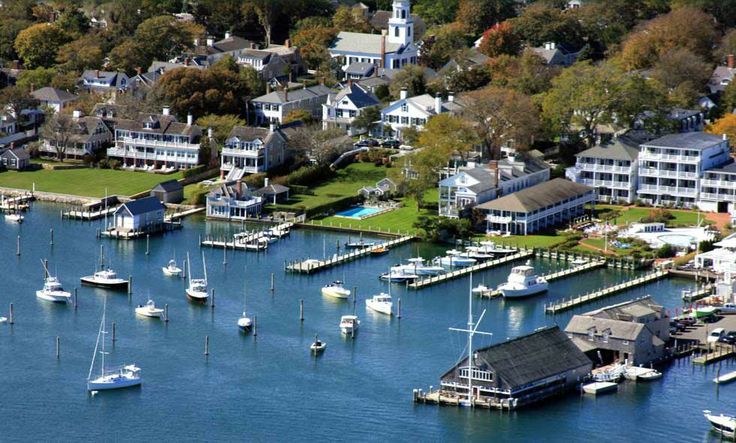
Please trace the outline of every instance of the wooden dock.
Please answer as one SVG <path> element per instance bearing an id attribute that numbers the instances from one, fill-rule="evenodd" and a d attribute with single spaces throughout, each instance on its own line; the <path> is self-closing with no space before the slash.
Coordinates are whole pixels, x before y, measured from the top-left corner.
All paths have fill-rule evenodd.
<path id="1" fill-rule="evenodd" d="M 412 241 L 415 238 L 412 236 L 404 236 L 385 242 L 376 244 L 372 246 L 354 250 L 348 253 L 323 260 L 309 259 L 285 264 L 285 269 L 290 272 L 307 273 L 317 272 L 361 257 L 370 255 L 370 253 L 379 248 L 389 248 Z"/>
<path id="2" fill-rule="evenodd" d="M 736 355 L 733 346 L 728 347 L 724 346 L 717 346 L 716 349 L 711 352 L 704 353 L 699 355 L 692 358 L 692 364 L 705 365 L 725 359 Z"/>
<path id="3" fill-rule="evenodd" d="M 62 218 L 74 219 L 87 221 L 96 220 L 103 218 L 107 215 L 112 215 L 117 209 L 117 207 L 109 207 L 111 208 L 96 210 L 86 210 L 82 209 L 76 210 L 71 210 L 62 212 Z"/>
<path id="4" fill-rule="evenodd" d="M 273 227 L 257 232 L 244 232 L 233 235 L 233 240 L 229 241 L 222 239 L 218 240 L 218 239 L 211 238 L 201 241 L 201 246 L 208 246 L 214 248 L 224 248 L 236 250 L 256 250 L 254 251 L 265 249 L 265 247 L 258 247 L 258 240 L 266 237 L 266 231 L 272 229 L 276 231 L 288 231 L 293 227 L 294 223 L 290 222 L 285 222 Z"/>
<path id="5" fill-rule="evenodd" d="M 517 260 L 534 257 L 534 250 L 522 250 L 513 254 L 502 257 L 498 259 L 490 260 L 471 266 L 462 268 L 457 270 L 434 276 L 418 280 L 408 285 L 409 288 L 416 289 L 421 289 L 425 287 L 455 279 L 477 271 L 488 269 Z"/>
<path id="6" fill-rule="evenodd" d="M 204 207 L 199 207 L 177 212 L 176 212 L 166 217 L 164 221 L 170 221 L 179 220 L 193 214 L 205 211 L 207 209 Z"/>
<path id="7" fill-rule="evenodd" d="M 712 284 L 708 284 L 694 291 L 685 291 L 682 296 L 683 302 L 692 302 L 700 300 L 706 298 L 714 292 L 715 288 Z"/>
<path id="8" fill-rule="evenodd" d="M 584 264 L 541 276 L 546 280 L 550 282 L 568 277 L 580 273 L 606 266 L 606 260 L 595 260 Z M 480 296 L 494 298 L 502 295 L 500 291 L 496 290 L 493 290 Z"/>
<path id="9" fill-rule="evenodd" d="M 624 290 L 655 281 L 668 275 L 668 270 L 659 270 L 634 279 L 605 288 L 572 298 L 567 300 L 563 299 L 545 307 L 545 312 L 553 314 L 580 306 L 592 302 L 602 299 L 606 297 Z"/>

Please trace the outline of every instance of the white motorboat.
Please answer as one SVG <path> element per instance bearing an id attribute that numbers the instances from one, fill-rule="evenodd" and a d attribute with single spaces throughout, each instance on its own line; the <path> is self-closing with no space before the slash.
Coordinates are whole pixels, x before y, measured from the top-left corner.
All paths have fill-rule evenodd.
<path id="1" fill-rule="evenodd" d="M 42 259 L 42 264 L 44 268 L 45 276 L 43 289 L 36 291 L 36 295 L 39 299 L 55 303 L 68 303 L 71 299 L 71 293 L 64 290 L 60 282 L 56 276 L 50 275 L 45 262 Z"/>
<path id="2" fill-rule="evenodd" d="M 379 278 L 382 280 L 387 281 L 394 283 L 399 283 L 414 280 L 418 278 L 418 275 L 411 272 L 404 268 L 398 269 L 392 268 L 390 272 L 382 273 Z"/>
<path id="3" fill-rule="evenodd" d="M 0 324 L 5 323 L 8 321 L 7 317 L 1 316 L 0 317 Z"/>
<path id="4" fill-rule="evenodd" d="M 433 276 L 445 272 L 445 269 L 441 266 L 426 264 L 424 258 L 420 257 L 407 259 L 408 264 L 402 264 L 391 268 L 392 271 L 399 271 L 420 276 L 428 275 Z"/>
<path id="5" fill-rule="evenodd" d="M 94 391 L 119 389 L 139 386 L 142 382 L 141 369 L 134 364 L 129 364 L 114 368 L 106 368 L 106 355 L 110 353 L 105 351 L 105 335 L 108 333 L 105 331 L 106 305 L 105 299 L 102 318 L 92 361 L 87 379 L 87 391 Z M 101 341 L 101 368 L 99 376 L 93 378 L 93 372 L 96 358 Z"/>
<path id="6" fill-rule="evenodd" d="M 345 288 L 343 282 L 339 280 L 337 280 L 322 287 L 321 290 L 322 295 L 342 299 L 346 299 L 350 297 L 351 293 L 349 289 Z"/>
<path id="7" fill-rule="evenodd" d="M 348 249 L 360 249 L 372 247 L 376 245 L 376 243 L 374 242 L 367 242 L 361 239 L 362 240 L 360 240 L 356 242 L 346 242 L 344 246 Z"/>
<path id="8" fill-rule="evenodd" d="M 592 371 L 592 377 L 594 381 L 599 382 L 616 382 L 620 381 L 622 377 L 625 377 L 627 373 L 627 369 L 631 368 L 622 363 L 621 363 L 601 368 L 597 368 Z"/>
<path id="9" fill-rule="evenodd" d="M 605 382 L 595 382 L 587 384 L 582 386 L 583 391 L 587 394 L 597 395 L 612 392 L 617 390 L 617 383 L 603 381 Z"/>
<path id="10" fill-rule="evenodd" d="M 494 257 L 494 253 L 484 246 L 467 246 L 465 252 L 461 255 L 468 257 L 480 260 L 486 260 L 490 259 Z"/>
<path id="11" fill-rule="evenodd" d="M 182 272 L 182 269 L 177 266 L 177 263 L 175 259 L 170 259 L 166 267 L 162 267 L 162 271 L 164 275 L 169 276 L 180 276 Z"/>
<path id="12" fill-rule="evenodd" d="M 104 263 L 103 245 L 100 248 L 100 270 L 93 273 L 93 275 L 85 276 L 80 278 L 82 284 L 99 287 L 107 289 L 113 289 L 118 290 L 127 289 L 129 281 L 118 277 L 115 271 L 109 267 L 105 268 Z"/>
<path id="13" fill-rule="evenodd" d="M 340 322 L 339 326 L 342 333 L 348 335 L 355 335 L 357 332 L 360 322 L 360 321 L 356 315 L 343 315 Z"/>
<path id="14" fill-rule="evenodd" d="M 250 331 L 252 327 L 253 323 L 252 319 L 247 315 L 247 280 L 244 279 L 244 304 L 243 311 L 241 316 L 238 320 L 237 324 L 240 331 L 246 333 Z M 244 273 L 244 276 L 247 276 L 247 268 Z"/>
<path id="15" fill-rule="evenodd" d="M 326 348 L 327 344 L 324 342 L 319 340 L 317 335 L 315 335 L 315 341 L 310 345 L 310 349 L 312 353 L 317 354 L 319 354 L 323 352 Z"/>
<path id="16" fill-rule="evenodd" d="M 588 263 L 588 260 L 580 257 L 575 259 L 571 262 L 571 265 L 576 266 L 580 266 L 584 265 Z"/>
<path id="17" fill-rule="evenodd" d="M 189 276 L 188 286 L 185 292 L 189 300 L 196 303 L 206 303 L 208 299 L 208 289 L 206 265 L 204 254 L 202 254 L 204 278 L 198 279 L 192 279 L 191 264 L 188 252 L 187 256 L 188 278 Z"/>
<path id="18" fill-rule="evenodd" d="M 705 417 L 710 423 L 714 431 L 728 438 L 732 439 L 736 438 L 736 417 L 724 415 L 725 414 L 716 415 L 712 414 L 710 410 L 704 410 L 703 412 Z"/>
<path id="19" fill-rule="evenodd" d="M 476 295 L 479 295 L 484 296 L 491 293 L 493 289 L 483 284 L 480 284 L 473 288 L 471 292 Z"/>
<path id="20" fill-rule="evenodd" d="M 391 295 L 383 293 L 380 293 L 370 298 L 365 300 L 366 307 L 374 311 L 388 315 L 392 315 L 392 308 L 393 304 Z"/>
<path id="21" fill-rule="evenodd" d="M 14 223 L 22 223 L 24 219 L 24 216 L 19 213 L 14 212 L 12 213 L 6 213 L 4 216 L 6 221 Z"/>
<path id="22" fill-rule="evenodd" d="M 662 378 L 663 374 L 659 371 L 652 369 L 648 371 L 638 375 L 637 377 L 637 381 L 652 381 L 657 380 Z"/>
<path id="23" fill-rule="evenodd" d="M 512 248 L 505 248 L 497 245 L 491 241 L 481 241 L 480 246 L 484 253 L 497 254 L 508 254 L 516 252 L 516 250 Z"/>
<path id="24" fill-rule="evenodd" d="M 149 299 L 145 305 L 138 305 L 135 309 L 135 314 L 144 317 L 164 319 L 165 309 L 156 307 L 154 300 Z"/>
<path id="25" fill-rule="evenodd" d="M 735 380 L 736 380 L 736 371 L 733 371 L 717 377 L 713 379 L 713 381 L 718 384 L 722 384 L 729 383 Z"/>
<path id="26" fill-rule="evenodd" d="M 525 265 L 513 267 L 508 277 L 506 282 L 499 285 L 497 289 L 501 292 L 504 297 L 509 298 L 522 297 L 529 296 L 543 292 L 548 289 L 548 282 L 542 277 L 536 275 L 533 267 L 528 264 Z"/>
<path id="27" fill-rule="evenodd" d="M 435 262 L 442 266 L 449 267 L 466 267 L 471 266 L 477 263 L 476 259 L 466 256 L 461 252 L 455 249 L 446 251 L 446 256 L 435 259 Z"/>
<path id="28" fill-rule="evenodd" d="M 662 373 L 652 368 L 647 368 L 640 366 L 626 366 L 623 375 L 627 380 L 636 381 L 651 381 L 659 379 L 662 377 Z"/>

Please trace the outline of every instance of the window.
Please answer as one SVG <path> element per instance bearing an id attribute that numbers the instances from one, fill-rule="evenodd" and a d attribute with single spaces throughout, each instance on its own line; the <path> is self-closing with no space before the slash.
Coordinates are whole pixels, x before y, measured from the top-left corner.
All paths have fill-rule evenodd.
<path id="1" fill-rule="evenodd" d="M 399 28 L 397 27 L 394 28 L 394 33 L 395 37 L 399 37 Z"/>
<path id="2" fill-rule="evenodd" d="M 408 104 L 405 103 L 401 105 L 401 111 L 404 112 L 408 112 Z"/>
<path id="3" fill-rule="evenodd" d="M 476 380 L 485 381 L 493 381 L 493 374 L 489 371 L 482 370 L 477 368 L 472 368 L 472 379 Z M 459 374 L 460 378 L 468 378 L 468 372 L 469 372 L 467 367 L 460 369 Z"/>

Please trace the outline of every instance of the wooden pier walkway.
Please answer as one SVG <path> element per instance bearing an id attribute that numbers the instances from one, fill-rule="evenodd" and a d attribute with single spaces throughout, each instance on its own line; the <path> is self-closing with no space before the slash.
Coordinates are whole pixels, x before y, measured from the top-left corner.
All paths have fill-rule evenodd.
<path id="1" fill-rule="evenodd" d="M 606 266 L 606 260 L 594 260 L 582 265 L 576 266 L 545 275 L 541 276 L 547 281 L 550 282 L 580 273 Z M 493 290 L 480 296 L 494 298 L 502 295 L 500 291 L 496 290 Z"/>
<path id="2" fill-rule="evenodd" d="M 86 221 L 97 220 L 103 218 L 107 215 L 111 215 L 117 210 L 117 206 L 105 209 L 97 210 L 86 210 L 82 209 L 78 210 L 71 210 L 62 212 L 62 218 L 74 219 L 81 220 L 88 220 Z"/>
<path id="3" fill-rule="evenodd" d="M 166 217 L 164 221 L 170 221 L 179 220 L 193 214 L 205 211 L 207 209 L 204 207 L 199 207 L 177 212 L 176 212 Z"/>
<path id="4" fill-rule="evenodd" d="M 354 250 L 348 253 L 323 260 L 309 259 L 285 264 L 285 269 L 292 272 L 307 273 L 317 272 L 361 257 L 367 256 L 376 249 L 385 248 L 389 248 L 412 241 L 415 238 L 412 236 L 404 236 L 381 243 L 378 243 L 372 246 Z"/>
<path id="5" fill-rule="evenodd" d="M 667 270 L 659 270 L 640 277 L 599 290 L 575 297 L 567 300 L 563 299 L 545 307 L 545 312 L 553 314 L 580 306 L 592 302 L 599 300 L 615 293 L 634 287 L 654 281 L 669 275 Z"/>
<path id="6" fill-rule="evenodd" d="M 440 283 L 464 276 L 476 271 L 488 269 L 517 260 L 533 257 L 535 252 L 531 250 L 522 250 L 513 254 L 502 257 L 498 259 L 486 261 L 472 266 L 466 267 L 453 271 L 427 278 L 421 279 L 409 284 L 408 287 L 414 289 L 421 289 L 425 287 Z"/>
<path id="7" fill-rule="evenodd" d="M 707 353 L 701 354 L 692 358 L 692 363 L 694 364 L 705 365 L 725 359 L 730 357 L 736 354 L 733 348 L 734 347 L 718 346 L 712 351 Z"/>
<path id="8" fill-rule="evenodd" d="M 290 222 L 285 222 L 273 227 L 257 232 L 244 232 L 233 235 L 233 241 L 219 240 L 212 238 L 201 241 L 201 246 L 208 246 L 214 248 L 223 248 L 245 250 L 261 250 L 266 248 L 258 245 L 258 240 L 266 237 L 266 231 L 270 230 L 279 231 L 288 231 L 293 227 L 294 223 Z"/>
<path id="9" fill-rule="evenodd" d="M 708 284 L 699 289 L 692 291 L 685 291 L 682 296 L 683 302 L 692 302 L 700 300 L 707 297 L 713 293 L 715 289 L 714 285 Z"/>

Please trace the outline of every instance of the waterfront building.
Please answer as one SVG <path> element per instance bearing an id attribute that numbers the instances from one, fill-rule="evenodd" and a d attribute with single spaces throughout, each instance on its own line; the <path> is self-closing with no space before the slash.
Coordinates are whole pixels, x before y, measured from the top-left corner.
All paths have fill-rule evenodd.
<path id="1" fill-rule="evenodd" d="M 467 397 L 468 382 L 472 377 L 473 399 L 487 402 L 493 406 L 502 405 L 510 409 L 528 405 L 571 390 L 580 384 L 589 374 L 592 368 L 592 362 L 558 327 L 554 326 L 538 330 L 530 334 L 477 350 L 474 354 L 470 365 L 467 356 L 441 376 L 441 389 L 446 393 Z"/>
<path id="2" fill-rule="evenodd" d="M 0 163 L 2 167 L 8 170 L 23 170 L 29 167 L 31 163 L 29 154 L 23 147 L 11 147 L 1 152 L 0 155 Z"/>
<path id="3" fill-rule="evenodd" d="M 707 170 L 719 167 L 730 161 L 728 140 L 724 137 L 701 132 L 688 132 L 686 133 L 670 134 L 642 144 L 638 160 L 638 198 L 647 204 L 692 207 L 697 205 L 703 208 L 718 204 L 717 192 L 705 192 L 702 199 L 700 195 L 701 179 Z M 708 191 L 712 191 L 714 183 L 706 180 Z"/>
<path id="4" fill-rule="evenodd" d="M 331 57 L 337 59 L 340 66 L 344 70 L 353 63 L 371 63 L 381 68 L 399 69 L 408 64 L 417 64 L 418 50 L 414 42 L 414 20 L 410 13 L 410 0 L 394 0 L 392 4 L 392 13 L 387 25 L 387 30 L 382 30 L 381 34 L 373 34 L 341 31 L 328 49 Z"/>
<path id="5" fill-rule="evenodd" d="M 75 110 L 68 125 L 66 123 L 60 125 L 66 133 L 47 138 L 42 136 L 39 151 L 42 155 L 51 156 L 59 156 L 59 154 L 64 158 L 73 158 L 82 159 L 86 156 L 95 156 L 97 152 L 109 146 L 113 139 L 113 135 L 109 128 L 101 118 L 89 116 L 82 116 L 81 111 Z"/>
<path id="6" fill-rule="evenodd" d="M 206 199 L 206 213 L 207 217 L 220 219 L 235 220 L 242 220 L 250 218 L 258 218 L 261 212 L 263 204 L 263 198 L 257 195 L 250 190 L 243 181 L 223 183 L 208 193 Z"/>
<path id="7" fill-rule="evenodd" d="M 31 92 L 32 97 L 39 101 L 39 105 L 45 107 L 52 109 L 56 113 L 71 105 L 72 102 L 76 101 L 79 97 L 76 95 L 63 90 L 49 87 L 44 87 Z"/>
<path id="8" fill-rule="evenodd" d="M 322 119 L 323 129 L 334 128 L 343 129 L 351 136 L 366 132 L 366 128 L 358 128 L 353 126 L 353 121 L 367 108 L 379 106 L 380 102 L 377 97 L 358 84 L 355 84 L 349 79 L 347 86 L 336 94 L 332 93 L 328 95 L 327 102 L 322 105 L 323 110 Z"/>
<path id="9" fill-rule="evenodd" d="M 623 202 L 630 204 L 636 200 L 637 196 L 636 192 L 638 184 L 638 163 L 639 151 L 638 146 L 630 144 L 627 139 L 616 139 L 600 143 L 593 147 L 576 154 L 576 165 L 566 169 L 566 176 L 569 180 L 592 187 L 596 190 L 597 200 L 601 202 L 619 203 Z"/>
<path id="10" fill-rule="evenodd" d="M 736 275 L 736 234 L 731 234 L 718 242 L 714 243 L 715 248 L 710 251 L 697 254 L 694 259 L 695 269 L 708 269 L 720 274 L 727 274 Z"/>
<path id="11" fill-rule="evenodd" d="M 173 179 L 157 184 L 151 191 L 150 195 L 156 198 L 163 203 L 179 203 L 183 201 L 184 195 L 183 185 L 177 180 Z"/>
<path id="12" fill-rule="evenodd" d="M 146 115 L 137 120 L 118 120 L 115 129 L 115 145 L 107 150 L 108 158 L 117 159 L 123 163 L 123 167 L 142 168 L 149 170 L 173 171 L 179 169 L 188 169 L 199 165 L 200 141 L 202 133 L 201 128 L 193 123 L 193 117 L 189 115 L 186 123 L 179 123 L 175 117 L 170 115 L 169 108 L 165 107 L 161 115 L 153 114 Z"/>
<path id="13" fill-rule="evenodd" d="M 547 228 L 562 225 L 586 213 L 586 205 L 593 205 L 595 201 L 595 190 L 588 186 L 576 183 L 561 178 L 557 178 L 476 206 L 478 209 L 486 213 L 487 232 L 502 232 L 521 235 L 527 235 Z"/>
<path id="14" fill-rule="evenodd" d="M 440 216 L 456 218 L 467 214 L 462 214 L 477 205 L 549 180 L 550 176 L 550 168 L 543 160 L 527 155 L 513 155 L 497 161 L 493 161 L 487 165 L 458 168 L 455 174 L 444 179 L 439 182 L 439 196 L 438 207 Z"/>
<path id="15" fill-rule="evenodd" d="M 650 364 L 665 357 L 665 345 L 669 339 L 669 319 L 666 314 L 664 307 L 655 303 L 650 296 L 606 307 L 580 315 L 574 315 L 565 329 L 572 342 L 598 365 L 605 365 L 616 362 L 627 363 L 637 366 Z"/>
<path id="16" fill-rule="evenodd" d="M 265 203 L 269 203 L 276 204 L 280 202 L 284 202 L 288 201 L 290 189 L 288 187 L 278 184 L 273 184 L 269 183 L 269 179 L 265 178 L 264 186 L 256 191 L 257 195 L 263 197 Z"/>
<path id="17" fill-rule="evenodd" d="M 251 100 L 255 115 L 257 124 L 277 123 L 282 124 L 285 118 L 291 111 L 300 110 L 307 111 L 314 119 L 319 120 L 322 115 L 322 105 L 326 103 L 331 90 L 323 85 L 316 85 L 311 87 L 306 87 L 299 89 L 290 90 L 286 88 L 282 90 L 271 92 Z"/>
<path id="18" fill-rule="evenodd" d="M 163 204 L 155 197 L 149 196 L 143 198 L 125 203 L 116 209 L 114 213 L 114 228 L 119 232 L 156 232 L 163 229 L 165 208 Z"/>
<path id="19" fill-rule="evenodd" d="M 221 157 L 221 177 L 229 181 L 240 180 L 244 175 L 265 172 L 274 167 L 280 166 L 286 161 L 287 153 L 287 140 L 285 135 L 271 123 L 269 128 L 234 126 L 223 146 Z"/>
<path id="20" fill-rule="evenodd" d="M 408 128 L 413 128 L 417 130 L 423 129 L 429 119 L 433 116 L 448 112 L 453 113 L 458 113 L 462 108 L 461 104 L 455 102 L 454 95 L 450 94 L 446 101 L 439 96 L 433 97 L 429 94 L 425 94 L 408 98 L 408 92 L 405 90 L 400 90 L 400 99 L 392 102 L 386 107 L 381 110 L 381 127 L 385 136 L 392 135 L 400 139 L 403 137 L 402 131 Z M 387 134 L 386 128 L 390 128 L 391 134 Z"/>

